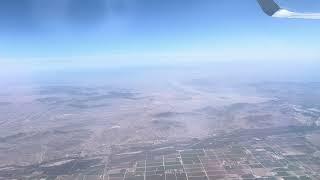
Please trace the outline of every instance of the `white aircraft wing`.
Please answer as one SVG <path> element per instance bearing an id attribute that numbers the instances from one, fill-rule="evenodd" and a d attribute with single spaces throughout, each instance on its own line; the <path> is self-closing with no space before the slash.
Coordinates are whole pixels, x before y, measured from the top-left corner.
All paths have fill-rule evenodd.
<path id="1" fill-rule="evenodd" d="M 320 13 L 309 13 L 293 12 L 286 9 L 281 8 L 274 0 L 258 0 L 258 2 L 265 13 L 270 16 L 280 18 L 289 18 L 308 19 L 316 19 L 320 20 Z"/>

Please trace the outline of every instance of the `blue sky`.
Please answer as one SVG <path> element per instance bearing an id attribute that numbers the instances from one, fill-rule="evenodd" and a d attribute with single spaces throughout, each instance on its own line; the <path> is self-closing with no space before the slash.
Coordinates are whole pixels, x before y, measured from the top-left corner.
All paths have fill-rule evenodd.
<path id="1" fill-rule="evenodd" d="M 125 63 L 134 64 L 138 61 L 145 63 L 152 61 L 179 61 L 183 60 L 196 61 L 200 59 L 205 60 L 283 60 L 318 60 L 320 56 L 320 35 L 320 22 L 313 20 L 274 19 L 263 14 L 255 0 L 54 0 L 2 0 L 0 4 L 0 60 L 7 65 L 11 63 L 48 66 L 52 63 L 71 62 L 71 67 L 75 62 L 85 66 L 95 60 L 99 63 L 110 64 Z M 304 11 L 320 11 L 320 0 L 280 0 L 286 7 Z"/>

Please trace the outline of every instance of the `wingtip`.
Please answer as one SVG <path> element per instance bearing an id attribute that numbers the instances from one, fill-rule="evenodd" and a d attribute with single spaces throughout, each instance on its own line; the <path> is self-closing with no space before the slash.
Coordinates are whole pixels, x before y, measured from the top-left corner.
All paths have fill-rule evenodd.
<path id="1" fill-rule="evenodd" d="M 281 9 L 279 5 L 273 0 L 257 0 L 259 4 L 262 9 L 267 15 L 272 16 Z"/>

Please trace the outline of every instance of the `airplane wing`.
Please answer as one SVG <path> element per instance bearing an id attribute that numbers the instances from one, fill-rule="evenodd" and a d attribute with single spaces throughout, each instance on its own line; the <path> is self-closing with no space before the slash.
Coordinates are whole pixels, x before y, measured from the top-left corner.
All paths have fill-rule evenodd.
<path id="1" fill-rule="evenodd" d="M 268 15 L 273 17 L 282 18 L 287 18 L 306 19 L 316 19 L 320 20 L 320 13 L 307 13 L 293 12 L 286 9 L 281 8 L 274 0 L 257 0 L 263 11 Z"/>

